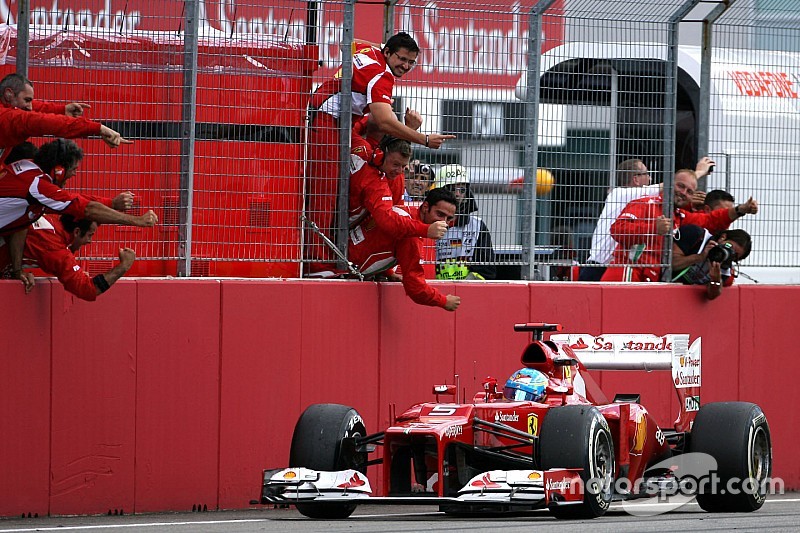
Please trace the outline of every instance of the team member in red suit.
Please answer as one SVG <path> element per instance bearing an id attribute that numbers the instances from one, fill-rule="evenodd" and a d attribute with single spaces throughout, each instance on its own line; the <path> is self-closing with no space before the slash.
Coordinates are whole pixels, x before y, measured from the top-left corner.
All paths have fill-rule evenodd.
<path id="1" fill-rule="evenodd" d="M 112 198 L 102 197 L 86 194 L 81 194 L 85 198 L 99 202 L 117 211 L 126 211 L 132 207 L 134 202 L 134 194 L 130 191 L 125 191 Z M 25 142 L 14 147 L 9 153 L 6 159 L 5 163 L 9 165 L 14 162 L 26 159 L 33 160 L 39 150 L 33 143 Z"/>
<path id="2" fill-rule="evenodd" d="M 58 139 L 41 146 L 33 160 L 21 160 L 0 168 L 0 234 L 8 244 L 12 267 L 12 278 L 22 280 L 28 293 L 33 287 L 33 276 L 28 272 L 24 272 L 21 267 L 26 232 L 29 225 L 40 217 L 46 209 L 54 212 L 71 214 L 77 218 L 88 218 L 97 222 L 150 227 L 159 221 L 152 209 L 141 216 L 134 216 L 116 211 L 101 203 L 76 194 L 69 193 L 61 189 L 64 183 L 75 174 L 83 154 L 79 147 L 72 141 Z"/>
<path id="3" fill-rule="evenodd" d="M 28 80 L 22 78 L 30 91 L 16 92 L 8 82 L 0 94 L 0 164 L 4 161 L 10 150 L 32 136 L 51 135 L 64 138 L 88 137 L 95 135 L 101 136 L 104 142 L 113 148 L 123 144 L 129 144 L 133 142 L 124 138 L 117 132 L 99 123 L 91 121 L 82 116 L 84 104 L 69 104 L 64 107 L 66 113 L 69 106 L 79 106 L 80 113 L 73 107 L 71 113 L 79 116 L 68 116 L 64 114 L 53 114 L 62 107 L 55 104 L 37 104 L 33 99 L 32 86 Z M 37 108 L 47 112 L 37 112 Z"/>
<path id="4" fill-rule="evenodd" d="M 68 104 L 63 104 L 34 100 L 34 91 L 32 82 L 20 74 L 12 73 L 4 77 L 0 82 L 0 102 L 8 106 L 17 108 L 29 111 L 33 110 L 41 113 L 50 113 L 78 117 L 83 114 L 83 110 L 91 108 L 90 104 L 73 102 Z"/>
<path id="5" fill-rule="evenodd" d="M 428 225 L 420 220 L 399 215 L 391 207 L 403 204 L 404 184 L 404 170 L 410 161 L 411 147 L 407 141 L 386 137 L 376 149 L 372 150 L 367 141 L 354 135 L 350 166 L 351 170 L 349 198 L 349 224 L 350 230 L 360 224 L 366 217 L 371 216 L 377 227 L 398 238 L 414 236 L 438 239 L 447 231 L 447 223 L 441 220 Z"/>
<path id="6" fill-rule="evenodd" d="M 644 197 L 630 202 L 611 226 L 610 232 L 617 244 L 611 263 L 601 279 L 605 281 L 626 281 L 653 282 L 660 281 L 663 244 L 663 237 L 671 233 L 673 229 L 685 224 L 694 224 L 705 228 L 714 233 L 727 229 L 731 222 L 746 214 L 754 214 L 758 212 L 758 204 L 751 198 L 745 203 L 732 208 L 715 210 L 708 212 L 690 212 L 692 199 L 697 187 L 696 173 L 689 169 L 682 169 L 675 174 L 673 192 L 674 196 L 675 214 L 674 220 L 663 216 L 663 195 Z"/>
<path id="7" fill-rule="evenodd" d="M 39 268 L 48 274 L 56 276 L 67 291 L 84 300 L 93 301 L 104 292 L 129 270 L 135 260 L 135 252 L 128 247 L 119 249 L 120 263 L 105 273 L 92 277 L 82 269 L 75 256 L 82 246 L 90 244 L 98 226 L 96 222 L 86 219 L 75 220 L 73 216 L 64 214 L 60 218 L 50 215 L 41 218 L 30 227 L 25 243 L 23 258 L 23 268 Z M 11 277 L 11 263 L 7 246 L 0 246 L 0 271 L 4 277 Z"/>
<path id="8" fill-rule="evenodd" d="M 350 231 L 348 258 L 364 275 L 369 277 L 388 272 L 396 265 L 400 267 L 402 274 L 402 281 L 406 294 L 417 304 L 441 307 L 449 311 L 455 311 L 460 304 L 460 297 L 449 294 L 445 296 L 426 282 L 423 269 L 420 263 L 422 241 L 417 237 L 396 238 L 378 227 L 370 217 Z M 442 188 L 430 190 L 425 199 L 418 209 L 404 206 L 394 206 L 394 210 L 403 217 L 415 217 L 426 225 L 438 221 L 450 222 L 454 219 L 457 201 L 452 193 Z"/>
<path id="9" fill-rule="evenodd" d="M 352 113 L 355 125 L 363 115 L 369 114 L 372 127 L 383 134 L 438 149 L 446 139 L 455 137 L 450 135 L 426 134 L 416 131 L 411 123 L 415 112 L 406 110 L 406 125 L 399 121 L 392 110 L 394 80 L 408 73 L 416 64 L 419 48 L 413 37 L 402 31 L 389 39 L 381 49 L 366 43 L 353 43 L 352 108 L 344 111 Z M 322 83 L 312 96 L 309 104 L 313 114 L 308 140 L 309 147 L 306 174 L 308 180 L 306 213 L 309 219 L 315 222 L 325 235 L 332 237 L 337 200 L 339 165 L 339 139 L 338 121 L 341 114 L 341 68 L 334 77 Z M 318 235 L 308 232 L 306 257 L 325 263 L 331 262 L 332 256 Z M 330 269 L 331 265 L 311 264 L 311 272 Z"/>

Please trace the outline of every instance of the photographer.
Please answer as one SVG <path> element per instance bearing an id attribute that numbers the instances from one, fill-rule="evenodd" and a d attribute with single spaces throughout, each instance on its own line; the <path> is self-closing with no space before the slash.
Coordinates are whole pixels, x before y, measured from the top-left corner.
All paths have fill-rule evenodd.
<path id="1" fill-rule="evenodd" d="M 716 298 L 722 293 L 722 287 L 732 285 L 737 274 L 733 263 L 738 263 L 750 254 L 752 243 L 750 235 L 742 229 L 725 230 L 712 239 L 708 231 L 698 226 L 689 224 L 676 229 L 673 236 L 673 255 L 672 266 L 675 276 L 672 280 L 691 285 L 706 285 L 706 296 L 710 301 Z"/>

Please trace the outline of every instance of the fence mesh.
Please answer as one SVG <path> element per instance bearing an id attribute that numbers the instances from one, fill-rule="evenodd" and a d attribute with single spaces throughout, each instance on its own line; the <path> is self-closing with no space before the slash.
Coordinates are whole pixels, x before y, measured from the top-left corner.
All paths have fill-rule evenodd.
<path id="1" fill-rule="evenodd" d="M 746 217 L 734 226 L 744 229 L 753 236 L 753 252 L 745 264 L 751 267 L 797 267 L 800 263 L 800 218 L 795 207 L 800 201 L 796 179 L 799 170 L 800 154 L 795 141 L 800 135 L 800 102 L 798 95 L 800 88 L 800 6 L 795 2 L 780 0 L 740 0 L 723 13 L 715 24 L 714 44 L 726 47 L 713 50 L 712 91 L 709 148 L 719 162 L 718 169 L 708 181 L 708 189 L 727 189 L 740 203 L 751 196 L 759 202 L 761 209 L 757 216 Z M 755 276 L 769 281 L 772 277 L 768 271 L 755 269 Z"/>
<path id="2" fill-rule="evenodd" d="M 427 275 L 459 246 L 476 247 L 467 267 L 500 279 L 574 279 L 577 265 L 607 261 L 615 241 L 599 240 L 629 195 L 607 198 L 620 184 L 616 168 L 623 160 L 641 159 L 653 183 L 671 185 L 674 170 L 693 167 L 704 153 L 698 139 L 708 127 L 707 153 L 717 161 L 715 172 L 701 182 L 702 189 L 726 189 L 741 203 L 752 195 L 762 210 L 733 224 L 753 234 L 755 250 L 744 265 L 754 273 L 800 271 L 797 166 L 800 6 L 789 0 L 740 0 L 730 3 L 714 23 L 707 125 L 702 122 L 701 39 L 698 28 L 677 21 L 702 18 L 715 4 L 686 16 L 696 1 L 532 0 L 404 0 L 392 6 L 355 2 L 353 22 L 348 19 L 346 1 L 154 1 L 31 0 L 28 75 L 35 83 L 37 100 L 90 102 L 89 115 L 136 142 L 113 151 L 97 140 L 79 140 L 87 156 L 69 188 L 109 197 L 127 189 L 136 193 L 135 213 L 154 208 L 161 220 L 156 228 L 103 227 L 86 253 L 96 270 L 110 264 L 120 246 L 133 246 L 139 259 L 131 273 L 142 275 L 296 276 L 321 254 L 303 243 L 325 247 L 302 223 L 301 214 L 317 220 L 334 242 L 343 222 L 337 181 L 318 191 L 308 178 L 320 163 L 339 172 L 349 138 L 318 141 L 334 158 L 310 151 L 307 105 L 310 93 L 335 74 L 342 60 L 340 43 L 346 38 L 378 44 L 395 31 L 408 31 L 422 48 L 415 69 L 395 82 L 393 108 L 399 118 L 410 108 L 423 115 L 422 133 L 453 133 L 457 138 L 437 150 L 414 144 L 413 159 L 432 168 L 440 184 L 454 164 L 465 168 L 478 224 L 473 243 L 466 225 L 437 244 L 426 244 Z M 16 58 L 16 3 L 0 0 L 3 73 L 11 72 Z M 539 72 L 539 93 L 528 97 L 527 71 Z M 439 277 L 450 277 L 453 269 L 439 267 Z M 670 45 L 680 27 L 680 48 Z M 540 25 L 533 13 L 545 5 Z M 418 191 L 407 202 L 420 202 Z"/>

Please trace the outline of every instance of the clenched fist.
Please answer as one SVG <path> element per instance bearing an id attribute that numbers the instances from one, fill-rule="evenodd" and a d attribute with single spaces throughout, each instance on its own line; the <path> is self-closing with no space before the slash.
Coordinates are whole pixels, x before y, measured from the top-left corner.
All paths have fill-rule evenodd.
<path id="1" fill-rule="evenodd" d="M 448 223 L 445 221 L 437 221 L 430 224 L 427 233 L 428 238 L 436 240 L 440 239 L 444 236 L 447 231 L 448 227 Z"/>

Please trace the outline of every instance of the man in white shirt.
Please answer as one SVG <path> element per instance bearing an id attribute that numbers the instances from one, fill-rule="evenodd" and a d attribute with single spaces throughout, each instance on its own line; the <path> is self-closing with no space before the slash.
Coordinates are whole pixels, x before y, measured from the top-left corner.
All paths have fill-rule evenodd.
<path id="1" fill-rule="evenodd" d="M 651 177 L 645 164 L 640 159 L 629 159 L 622 162 L 617 166 L 616 175 L 617 186 L 609 192 L 602 212 L 593 233 L 590 254 L 587 260 L 588 265 L 580 268 L 579 281 L 599 281 L 611 259 L 617 243 L 611 236 L 610 228 L 621 212 L 630 201 L 646 196 L 658 194 L 661 184 L 650 185 Z"/>

